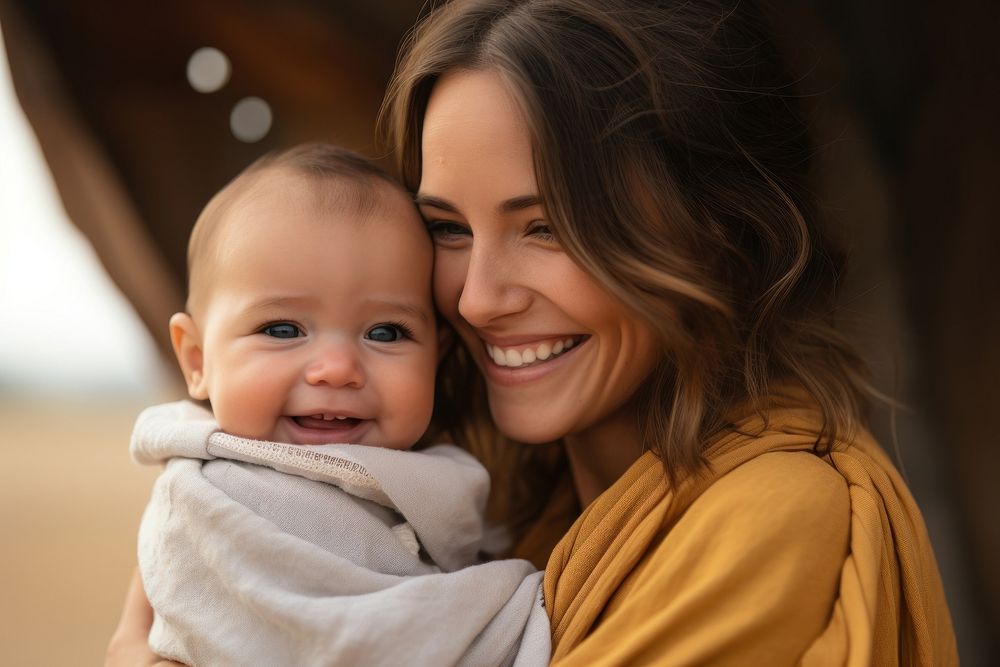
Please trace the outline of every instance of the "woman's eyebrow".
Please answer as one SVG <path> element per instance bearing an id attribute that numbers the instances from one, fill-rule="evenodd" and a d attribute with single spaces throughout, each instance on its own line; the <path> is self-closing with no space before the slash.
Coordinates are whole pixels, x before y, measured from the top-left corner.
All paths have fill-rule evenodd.
<path id="1" fill-rule="evenodd" d="M 418 193 L 414 198 L 414 203 L 418 206 L 429 206 L 453 213 L 458 213 L 457 207 L 446 200 L 434 196 Z"/>
<path id="2" fill-rule="evenodd" d="M 515 197 L 505 200 L 498 206 L 498 210 L 502 213 L 510 213 L 519 211 L 541 205 L 542 201 L 541 197 L 537 194 L 529 194 Z"/>
<path id="3" fill-rule="evenodd" d="M 527 194 L 510 198 L 500 203 L 497 208 L 498 212 L 506 214 L 542 205 L 542 198 L 537 194 Z M 435 196 L 419 193 L 414 197 L 414 201 L 417 206 L 428 206 L 449 212 L 457 214 L 459 213 L 458 207 L 446 200 Z"/>

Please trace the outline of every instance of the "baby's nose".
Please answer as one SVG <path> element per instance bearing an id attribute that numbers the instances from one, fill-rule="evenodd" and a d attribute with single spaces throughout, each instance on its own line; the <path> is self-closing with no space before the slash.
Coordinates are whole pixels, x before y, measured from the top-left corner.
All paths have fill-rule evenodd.
<path id="1" fill-rule="evenodd" d="M 334 387 L 345 387 L 362 388 L 365 383 L 365 375 L 356 346 L 343 342 L 334 342 L 319 346 L 315 355 L 306 369 L 305 376 L 306 382 L 312 385 L 320 385 L 324 384 Z"/>

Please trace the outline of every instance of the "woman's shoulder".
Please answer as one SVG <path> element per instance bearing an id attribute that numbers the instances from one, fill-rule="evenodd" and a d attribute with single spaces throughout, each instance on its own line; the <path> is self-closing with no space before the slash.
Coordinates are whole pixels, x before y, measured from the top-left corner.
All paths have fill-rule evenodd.
<path id="1" fill-rule="evenodd" d="M 674 527 L 678 529 L 715 526 L 714 533 L 719 528 L 739 528 L 739 533 L 755 532 L 776 541 L 803 541 L 823 537 L 830 539 L 848 534 L 850 513 L 850 495 L 847 481 L 829 462 L 808 451 L 772 451 L 755 457 L 715 480 L 691 505 Z"/>
<path id="2" fill-rule="evenodd" d="M 807 508 L 812 507 L 818 510 L 826 509 L 848 508 L 849 494 L 847 481 L 829 460 L 820 457 L 810 451 L 771 451 L 752 458 L 717 479 L 703 495 L 711 498 L 735 494 L 746 500 L 758 496 L 760 504 L 768 504 L 781 498 L 798 501 Z M 828 507 L 832 501 L 837 507 Z M 787 503 L 775 503 L 786 507 Z"/>
<path id="3" fill-rule="evenodd" d="M 729 580 L 757 579 L 777 576 L 786 580 L 813 579 L 822 569 L 826 580 L 841 567 L 848 548 L 851 510 L 849 489 L 846 480 L 830 463 L 809 452 L 778 451 L 761 454 L 716 479 L 648 548 L 636 572 L 647 584 L 662 578 L 690 583 L 691 579 L 722 577 Z"/>
<path id="4" fill-rule="evenodd" d="M 851 517 L 849 488 L 844 478 L 828 463 L 810 452 L 769 452 L 755 457 L 716 479 L 676 520 L 662 530 L 611 598 L 602 628 L 609 635 L 631 632 L 650 639 L 641 649 L 669 664 L 774 664 L 795 662 L 825 627 L 837 596 L 837 586 L 849 546 Z"/>
<path id="5" fill-rule="evenodd" d="M 632 578 L 649 584 L 657 580 L 687 586 L 694 578 L 721 578 L 731 581 L 776 577 L 785 581 L 823 579 L 825 589 L 841 566 L 848 550 L 851 515 L 850 494 L 846 480 L 830 463 L 807 451 L 780 451 L 761 454 L 716 479 L 676 520 L 662 530 L 659 538 L 649 544 Z"/>

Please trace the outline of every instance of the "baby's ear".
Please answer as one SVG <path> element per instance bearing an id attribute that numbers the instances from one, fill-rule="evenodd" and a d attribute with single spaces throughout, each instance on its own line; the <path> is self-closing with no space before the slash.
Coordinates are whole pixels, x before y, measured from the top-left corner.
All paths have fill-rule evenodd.
<path id="1" fill-rule="evenodd" d="M 200 331 L 197 325 L 189 314 L 182 312 L 173 314 L 169 322 L 170 336 L 173 348 L 185 380 L 191 398 L 197 400 L 206 400 L 208 396 L 204 373 L 203 343 Z"/>

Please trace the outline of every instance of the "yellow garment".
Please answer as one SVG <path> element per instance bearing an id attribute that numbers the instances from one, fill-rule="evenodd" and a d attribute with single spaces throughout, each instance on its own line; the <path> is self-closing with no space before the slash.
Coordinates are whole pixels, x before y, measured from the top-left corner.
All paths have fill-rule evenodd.
<path id="1" fill-rule="evenodd" d="M 706 450 L 711 472 L 685 480 L 675 490 L 668 487 L 659 459 L 646 453 L 608 490 L 587 507 L 553 551 L 545 572 L 544 591 L 553 631 L 553 665 L 788 665 L 956 665 L 958 661 L 953 631 L 937 567 L 919 510 L 891 462 L 866 432 L 822 459 L 811 452 L 820 420 L 816 411 L 787 405 L 772 410 L 766 427 L 757 416 L 744 419 Z"/>

